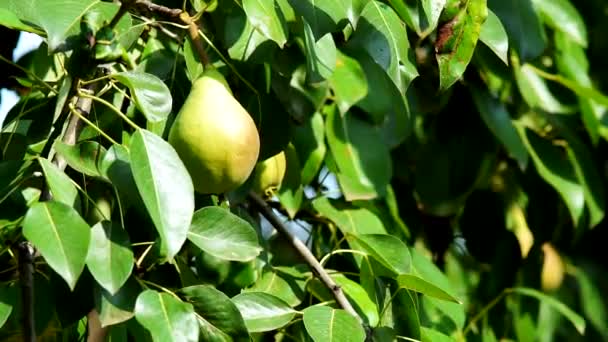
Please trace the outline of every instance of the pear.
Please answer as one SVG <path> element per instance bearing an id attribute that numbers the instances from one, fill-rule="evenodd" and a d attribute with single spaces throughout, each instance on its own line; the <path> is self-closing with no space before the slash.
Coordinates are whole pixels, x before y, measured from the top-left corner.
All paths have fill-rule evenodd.
<path id="1" fill-rule="evenodd" d="M 207 69 L 200 78 L 194 81 L 192 88 L 172 126 L 169 135 L 169 142 L 174 148 L 183 162 L 190 174 L 196 191 L 203 194 L 216 194 L 228 192 L 235 189 L 244 183 L 253 171 L 259 154 L 260 144 L 258 132 L 254 122 L 249 114 L 234 97 L 224 77 L 215 69 Z"/>
<path id="2" fill-rule="evenodd" d="M 271 197 L 281 184 L 285 175 L 286 169 L 286 157 L 283 151 L 261 162 L 259 162 L 255 168 L 252 189 L 255 192 L 263 194 L 268 197 Z"/>
<path id="3" fill-rule="evenodd" d="M 545 291 L 549 292 L 558 289 L 561 285 L 563 281 L 565 273 L 565 267 L 562 259 L 559 253 L 551 243 L 546 242 L 542 246 L 542 250 L 544 255 L 541 276 L 541 288 Z"/>

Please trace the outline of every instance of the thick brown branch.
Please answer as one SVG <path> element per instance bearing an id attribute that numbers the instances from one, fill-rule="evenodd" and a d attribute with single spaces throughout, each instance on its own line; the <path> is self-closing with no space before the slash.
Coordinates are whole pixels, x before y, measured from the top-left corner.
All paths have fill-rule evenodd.
<path id="1" fill-rule="evenodd" d="M 305 244 L 291 233 L 288 229 L 273 212 L 271 207 L 257 194 L 251 192 L 249 195 L 251 202 L 268 221 L 274 226 L 277 231 L 285 236 L 291 243 L 293 247 L 313 270 L 328 289 L 330 289 L 336 301 L 340 307 L 355 317 L 362 323 L 362 320 L 346 297 L 340 286 L 336 284 Z"/>

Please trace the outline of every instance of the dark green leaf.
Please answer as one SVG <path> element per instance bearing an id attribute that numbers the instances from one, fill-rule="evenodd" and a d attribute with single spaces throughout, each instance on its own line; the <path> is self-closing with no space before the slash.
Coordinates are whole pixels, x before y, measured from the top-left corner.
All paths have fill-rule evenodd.
<path id="1" fill-rule="evenodd" d="M 560 313 L 566 318 L 573 324 L 580 334 L 584 334 L 586 325 L 585 320 L 571 309 L 559 301 L 537 290 L 529 288 L 516 287 L 511 289 L 511 291 L 518 294 L 532 297 L 537 299 L 549 305 Z"/>
<path id="2" fill-rule="evenodd" d="M 147 329 L 155 342 L 174 341 L 198 341 L 199 337 L 199 328 L 196 316 L 193 308 L 191 304 L 185 303 L 169 294 L 165 293 L 161 293 L 151 290 L 146 290 L 137 297 L 135 308 L 135 317 L 139 323 Z"/>
<path id="3" fill-rule="evenodd" d="M 516 159 L 521 167 L 526 167 L 528 160 L 528 153 L 524 144 L 516 129 L 506 108 L 503 103 L 496 99 L 488 92 L 480 88 L 470 87 L 475 104 L 483 120 L 490 130 L 504 146 L 512 157 Z"/>
<path id="4" fill-rule="evenodd" d="M 289 2 L 296 12 L 303 17 L 305 21 L 309 24 L 316 40 L 328 33 L 337 31 L 338 25 L 342 20 L 349 20 L 353 26 L 356 22 L 356 18 L 359 14 L 354 7 L 352 0 L 329 0 L 325 1 L 305 0 L 289 0 Z"/>
<path id="5" fill-rule="evenodd" d="M 87 266 L 92 275 L 101 286 L 113 295 L 121 288 L 130 276 L 133 265 L 133 253 L 130 246 L 130 241 L 127 233 L 123 228 L 109 221 L 101 221 L 92 227 L 91 232 L 91 244 L 90 242 L 87 258 Z"/>
<path id="6" fill-rule="evenodd" d="M 144 130 L 138 130 L 131 139 L 131 169 L 140 194 L 159 234 L 161 239 L 161 254 L 168 259 L 172 258 L 180 249 L 187 236 L 194 208 L 194 192 L 191 177 L 174 149 L 165 141 L 154 134 Z"/>
<path id="7" fill-rule="evenodd" d="M 304 310 L 303 315 L 304 324 L 308 333 L 315 342 L 361 342 L 365 340 L 365 332 L 355 317 L 352 316 L 343 310 L 339 310 L 324 306 L 313 306 Z"/>
<path id="8" fill-rule="evenodd" d="M 66 161 L 69 166 L 75 170 L 89 176 L 97 177 L 101 177 L 101 174 L 99 170 L 98 165 L 106 153 L 106 149 L 98 143 L 93 141 L 86 141 L 75 145 L 69 145 L 62 142 L 58 142 L 53 146 L 56 150 Z"/>
<path id="9" fill-rule="evenodd" d="M 90 229 L 88 225 L 73 208 L 61 202 L 49 201 L 37 203 L 30 207 L 23 221 L 23 233 L 26 238 L 33 243 L 50 267 L 62 277 L 69 286 L 73 290 L 84 268 L 90 239 Z"/>
<path id="10" fill-rule="evenodd" d="M 281 328 L 291 321 L 296 314 L 296 311 L 292 309 L 289 305 L 280 299 L 269 294 L 258 292 L 245 292 L 231 298 L 243 316 L 246 325 L 249 332 L 260 332 L 269 331 Z"/>
<path id="11" fill-rule="evenodd" d="M 140 72 L 134 72 L 129 71 L 111 75 L 113 78 L 128 87 L 138 108 L 144 115 L 148 121 L 155 122 L 159 122 L 167 118 L 172 108 L 172 99 L 170 91 L 163 81 L 151 74 Z"/>
<path id="12" fill-rule="evenodd" d="M 540 137 L 530 130 L 522 127 L 517 127 L 520 135 L 527 147 L 539 175 L 559 193 L 568 208 L 573 221 L 577 225 L 584 212 L 584 192 L 581 186 L 577 181 L 575 171 L 569 161 L 564 158 L 562 150 L 548 141 Z M 570 148 L 565 147 L 567 151 Z"/>
<path id="13" fill-rule="evenodd" d="M 545 48 L 546 42 L 545 34 L 539 19 L 532 6 L 531 0 L 513 0 L 509 1 L 499 0 L 487 0 L 489 8 L 495 13 L 502 23 L 508 35 L 511 47 L 515 49 L 522 61 L 529 61 L 541 55 Z"/>
<path id="14" fill-rule="evenodd" d="M 195 310 L 198 314 L 206 323 L 201 325 L 201 339 L 207 341 L 221 340 L 222 333 L 228 336 L 235 341 L 249 341 L 250 339 L 243 319 L 238 309 L 232 301 L 222 292 L 209 285 L 197 285 L 180 289 L 180 291 L 189 302 L 193 305 Z"/>
<path id="15" fill-rule="evenodd" d="M 194 213 L 188 236 L 189 240 L 204 251 L 218 258 L 226 260 L 245 261 L 249 261 L 255 258 L 261 251 L 258 242 L 257 234 L 253 228 L 248 222 L 225 209 L 220 207 L 204 207 Z"/>
<path id="16" fill-rule="evenodd" d="M 302 204 L 304 196 L 301 178 L 301 168 L 297 152 L 292 144 L 289 144 L 284 151 L 286 158 L 286 164 L 287 166 L 283 180 L 278 190 L 278 196 L 281 203 L 287 212 L 289 217 L 293 219 L 299 210 Z"/>

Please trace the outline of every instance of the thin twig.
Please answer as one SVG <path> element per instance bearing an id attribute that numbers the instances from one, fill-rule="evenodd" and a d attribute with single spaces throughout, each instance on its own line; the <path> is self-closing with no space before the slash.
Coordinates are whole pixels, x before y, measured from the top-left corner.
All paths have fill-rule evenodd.
<path id="1" fill-rule="evenodd" d="M 250 192 L 248 196 L 251 202 L 268 221 L 274 226 L 277 231 L 285 236 L 308 265 L 312 268 L 314 272 L 332 293 L 339 306 L 347 312 L 355 317 L 362 323 L 362 320 L 346 297 L 340 286 L 335 283 L 335 282 L 303 242 L 293 235 L 278 217 L 274 213 L 269 205 L 256 193 Z"/>

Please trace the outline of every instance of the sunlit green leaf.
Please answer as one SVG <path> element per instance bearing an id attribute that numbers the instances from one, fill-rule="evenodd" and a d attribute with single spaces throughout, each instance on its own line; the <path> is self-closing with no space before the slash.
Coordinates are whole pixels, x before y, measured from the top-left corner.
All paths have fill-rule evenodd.
<path id="1" fill-rule="evenodd" d="M 491 49 L 505 64 L 508 64 L 508 53 L 509 43 L 507 34 L 499 18 L 490 10 L 488 10 L 488 16 L 481 28 L 479 39 Z"/>
<path id="2" fill-rule="evenodd" d="M 111 75 L 113 78 L 128 87 L 138 108 L 150 122 L 158 122 L 167 118 L 172 108 L 172 98 L 169 89 L 162 80 L 151 74 L 140 72 L 133 72 L 129 71 Z"/>
<path id="3" fill-rule="evenodd" d="M 71 207 L 61 202 L 48 201 L 37 203 L 30 207 L 23 221 L 23 235 L 34 244 L 51 268 L 61 276 L 69 286 L 73 290 L 84 268 L 90 240 L 90 228 L 83 218 Z"/>
<path id="4" fill-rule="evenodd" d="M 361 342 L 365 340 L 365 332 L 355 317 L 352 316 L 343 310 L 339 310 L 324 306 L 313 306 L 304 310 L 303 315 L 304 324 L 308 333 L 315 342 L 343 342 Z"/>
<path id="5" fill-rule="evenodd" d="M 199 337 L 199 329 L 197 319 L 192 305 L 184 302 L 169 294 L 165 293 L 161 293 L 151 290 L 147 290 L 138 295 L 135 307 L 135 317 L 139 323 L 147 329 L 155 342 L 168 341 L 198 341 Z"/>
<path id="6" fill-rule="evenodd" d="M 136 184 L 148 212 L 161 238 L 161 254 L 169 259 L 177 253 L 186 239 L 193 213 L 194 205 L 194 191 L 192 181 L 188 172 L 174 149 L 165 141 L 156 135 L 144 130 L 138 130 L 132 137 L 130 152 L 131 167 Z"/>
<path id="7" fill-rule="evenodd" d="M 232 298 L 232 300 L 236 305 L 243 317 L 246 325 L 249 332 L 261 332 L 274 330 L 283 327 L 292 320 L 296 313 L 289 305 L 280 299 L 269 294 L 258 292 L 244 292 Z"/>
<path id="8" fill-rule="evenodd" d="M 226 260 L 245 261 L 251 260 L 257 256 L 261 250 L 258 243 L 258 239 L 255 231 L 248 222 L 224 209 L 220 207 L 204 207 L 194 213 L 188 235 L 189 240 L 204 251 L 218 258 Z"/>

